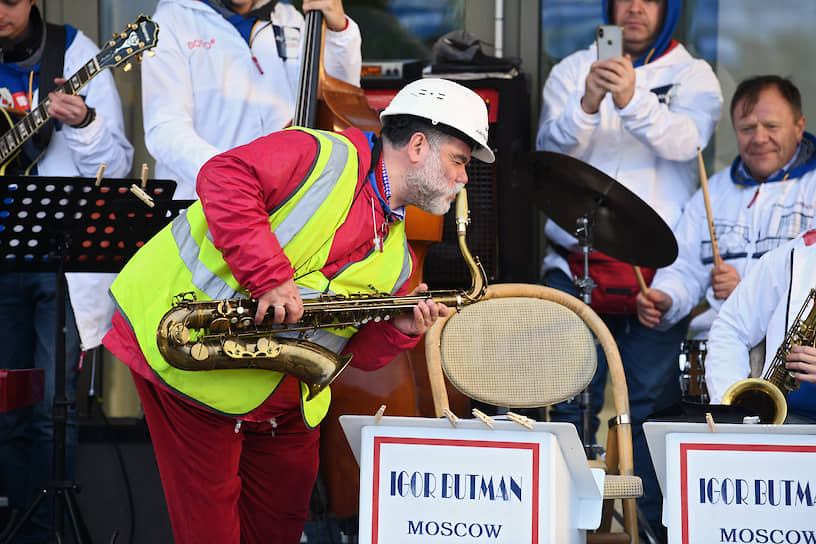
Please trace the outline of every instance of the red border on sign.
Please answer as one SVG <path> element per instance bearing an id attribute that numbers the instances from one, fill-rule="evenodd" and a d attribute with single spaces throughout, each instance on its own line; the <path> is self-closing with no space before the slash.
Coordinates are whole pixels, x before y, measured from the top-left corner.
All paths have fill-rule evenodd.
<path id="1" fill-rule="evenodd" d="M 688 511 L 688 477 L 687 456 L 690 451 L 732 451 L 741 452 L 745 451 L 760 452 L 816 453 L 816 446 L 798 445 L 739 444 L 716 444 L 694 443 L 680 443 L 680 475 L 681 497 L 681 520 L 682 544 L 689 544 Z"/>
<path id="2" fill-rule="evenodd" d="M 374 436 L 373 461 L 372 517 L 372 544 L 378 544 L 378 529 L 379 521 L 378 516 L 380 469 L 380 449 L 383 444 L 398 444 L 444 446 L 528 450 L 532 452 L 532 467 L 534 484 L 532 491 L 532 544 L 538 544 L 539 504 L 539 482 L 540 478 L 539 471 L 540 455 L 538 443 L 507 442 L 475 440 L 433 439 L 423 438 Z"/>

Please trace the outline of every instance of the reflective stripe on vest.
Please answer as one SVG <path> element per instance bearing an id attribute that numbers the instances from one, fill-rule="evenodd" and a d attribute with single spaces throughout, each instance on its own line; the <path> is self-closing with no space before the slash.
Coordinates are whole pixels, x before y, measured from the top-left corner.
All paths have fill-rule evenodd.
<path id="1" fill-rule="evenodd" d="M 245 295 L 212 242 L 200 202 L 196 203 L 147 243 L 121 272 L 110 290 L 122 313 L 131 324 L 150 366 L 169 387 L 213 410 L 229 415 L 243 415 L 257 408 L 273 393 L 282 379 L 282 373 L 267 370 L 247 369 L 198 372 L 182 371 L 168 365 L 158 351 L 155 340 L 158 322 L 169 308 L 173 295 L 192 290 L 200 300 L 231 298 Z M 371 291 L 372 286 L 380 292 L 394 292 L 410 275 L 412 265 L 402 222 L 392 225 L 382 252 L 371 252 L 361 262 L 350 264 L 332 278 L 326 278 L 319 270 L 325 266 L 335 233 L 348 215 L 358 181 L 357 155 L 351 143 L 341 136 L 315 131 L 306 131 L 315 137 L 320 149 L 309 174 L 270 216 L 270 224 L 287 256 L 302 278 L 297 280 L 300 294 L 306 301 L 320 293 L 346 294 Z M 319 330 L 310 340 L 339 353 L 356 330 L 352 328 Z M 310 427 L 316 426 L 328 410 L 330 393 L 324 392 L 303 405 L 304 418 Z M 282 239 L 277 233 L 282 228 Z"/>

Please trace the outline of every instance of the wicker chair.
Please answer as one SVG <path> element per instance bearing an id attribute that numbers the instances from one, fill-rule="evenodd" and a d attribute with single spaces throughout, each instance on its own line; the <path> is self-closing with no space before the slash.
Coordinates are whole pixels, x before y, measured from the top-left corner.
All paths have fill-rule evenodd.
<path id="1" fill-rule="evenodd" d="M 599 530 L 587 534 L 587 542 L 638 542 L 636 498 L 642 495 L 642 482 L 633 472 L 633 458 L 627 386 L 619 353 L 614 340 L 604 323 L 591 308 L 576 298 L 554 289 L 532 284 L 496 284 L 489 287 L 484 299 L 438 321 L 426 336 L 426 355 L 436 415 L 440 418 L 448 404 L 444 373 L 455 388 L 471 398 L 492 405 L 514 408 L 547 406 L 575 396 L 589 384 L 596 370 L 596 337 L 604 349 L 609 365 L 616 416 L 610 422 L 605 461 L 589 463 L 606 469 L 603 515 Z M 612 533 L 612 514 L 615 499 L 622 499 L 623 532 Z"/>

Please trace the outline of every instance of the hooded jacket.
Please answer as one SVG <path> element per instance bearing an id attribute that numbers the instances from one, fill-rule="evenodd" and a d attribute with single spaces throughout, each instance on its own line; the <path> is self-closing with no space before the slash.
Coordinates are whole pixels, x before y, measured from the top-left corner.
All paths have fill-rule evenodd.
<path id="1" fill-rule="evenodd" d="M 178 185 L 174 197 L 178 199 L 194 199 L 196 175 L 201 166 L 212 156 L 280 129 L 292 120 L 298 87 L 304 18 L 292 5 L 278 2 L 267 20 L 259 20 L 245 37 L 239 28 L 206 2 L 195 0 L 160 0 L 153 20 L 160 26 L 160 38 L 153 57 L 145 57 L 142 67 L 142 93 L 145 136 L 147 149 L 156 161 L 156 178 L 177 180 Z M 360 33 L 356 24 L 349 19 L 347 28 L 339 32 L 326 31 L 324 61 L 327 74 L 359 86 L 361 68 Z"/>
<path id="2" fill-rule="evenodd" d="M 618 181 L 655 209 L 671 228 L 677 223 L 684 205 L 697 187 L 697 149 L 705 148 L 715 129 L 720 116 L 723 100 L 718 80 L 707 62 L 693 58 L 681 44 L 671 40 L 682 4 L 680 0 L 667 0 L 665 23 L 651 52 L 634 61 L 636 78 L 633 99 L 623 108 L 617 108 L 608 94 L 596 114 L 586 114 L 580 104 L 591 64 L 597 60 L 596 44 L 570 55 L 554 66 L 544 86 L 542 110 L 536 148 L 571 155 L 593 166 Z M 552 221 L 547 221 L 546 232 L 551 242 L 573 251 L 578 249 L 576 238 Z M 570 275 L 565 259 L 551 249 L 544 259 L 542 272 L 557 268 Z M 608 1 L 603 1 L 605 17 L 609 12 Z"/>
<path id="3" fill-rule="evenodd" d="M 744 174 L 741 157 L 737 157 L 731 167 L 719 172 L 708 181 L 712 213 L 719 253 L 725 263 L 735 267 L 741 278 L 745 277 L 763 255 L 797 236 L 804 231 L 816 227 L 816 137 L 806 132 L 792 164 L 761 184 Z M 710 284 L 713 265 L 713 253 L 702 191 L 698 190 L 686 206 L 675 232 L 679 250 L 677 260 L 668 267 L 658 270 L 651 287 L 666 292 L 672 299 L 672 306 L 664 315 L 659 328 L 667 328 L 686 316 L 704 295 L 711 308 L 691 321 L 690 329 L 701 339 L 707 338 L 711 324 L 724 301 L 716 298 Z"/>
<path id="4" fill-rule="evenodd" d="M 678 23 L 682 8 L 682 0 L 668 0 L 665 9 L 663 26 L 661 31 L 652 47 L 637 59 L 632 59 L 634 68 L 642 66 L 650 61 L 663 55 L 672 46 L 672 36 Z M 605 24 L 614 24 L 613 19 L 614 0 L 603 0 L 603 15 Z"/>

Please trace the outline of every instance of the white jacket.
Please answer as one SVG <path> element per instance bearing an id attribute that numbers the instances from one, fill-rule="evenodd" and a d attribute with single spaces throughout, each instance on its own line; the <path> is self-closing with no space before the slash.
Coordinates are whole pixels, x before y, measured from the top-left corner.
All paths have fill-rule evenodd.
<path id="1" fill-rule="evenodd" d="M 96 75 L 79 93 L 84 96 L 88 105 L 96 108 L 96 119 L 88 126 L 79 130 L 65 125 L 53 133 L 45 154 L 37 164 L 38 176 L 67 176 L 95 177 L 101 163 L 106 162 L 105 177 L 122 178 L 127 176 L 131 169 L 133 148 L 126 138 L 121 104 L 111 71 L 106 70 Z M 69 293 L 81 339 L 82 349 L 89 349 L 101 345 L 101 339 L 110 327 L 114 308 L 107 291 L 116 274 L 90 273 L 67 273 L 66 277 Z M 66 78 L 72 75 L 101 50 L 79 30 L 75 38 L 65 53 L 63 74 Z M 41 101 L 36 90 L 33 100 L 36 105 Z"/>
<path id="2" fill-rule="evenodd" d="M 142 65 L 142 90 L 144 125 L 147 149 L 156 161 L 156 178 L 175 180 L 178 184 L 174 199 L 196 199 L 195 182 L 200 167 L 212 156 L 281 129 L 292 120 L 299 80 L 300 61 L 299 46 L 290 51 L 295 58 L 282 59 L 278 54 L 273 26 L 304 28 L 304 17 L 292 6 L 279 1 L 272 13 L 272 24 L 259 22 L 253 30 L 252 49 L 231 23 L 205 3 L 192 0 L 160 0 L 154 18 L 160 28 L 155 57 L 146 57 Z M 341 32 L 326 31 L 324 58 L 327 74 L 359 86 L 361 65 L 361 37 L 357 25 L 349 19 L 349 26 Z"/>
<path id="3" fill-rule="evenodd" d="M 766 355 L 763 374 L 769 367 L 811 288 L 816 287 L 816 278 L 813 273 L 816 268 L 816 232 L 810 231 L 764 255 L 733 292 L 723 305 L 711 329 L 711 339 L 707 342 L 708 352 L 705 362 L 706 384 L 712 403 L 719 403 L 728 387 L 737 381 L 751 375 L 748 356 L 749 348 L 766 338 Z"/>
<path id="4" fill-rule="evenodd" d="M 553 67 L 544 88 L 542 111 L 537 139 L 537 149 L 563 153 L 576 157 L 617 180 L 651 206 L 671 228 L 679 219 L 683 206 L 697 186 L 696 150 L 705 148 L 720 118 L 722 95 L 717 78 L 706 61 L 694 59 L 680 43 L 651 63 L 636 68 L 636 88 L 630 103 L 622 109 L 617 109 L 609 95 L 605 97 L 597 114 L 591 115 L 584 112 L 580 104 L 590 66 L 598 58 L 595 44 L 586 49 L 572 54 Z M 548 220 L 545 232 L 552 242 L 574 250 L 575 237 Z M 544 260 L 543 271 L 558 267 L 570 276 L 565 260 L 551 250 Z M 638 233 L 624 233 L 636 241 Z"/>
<path id="5" fill-rule="evenodd" d="M 735 267 L 743 279 L 762 255 L 796 237 L 805 230 L 816 227 L 816 170 L 807 171 L 801 177 L 749 186 L 738 185 L 732 181 L 731 168 L 725 168 L 712 177 L 708 184 L 718 249 L 724 262 Z M 704 295 L 710 306 L 709 310 L 694 319 L 690 327 L 702 339 L 708 337 L 708 329 L 724 301 L 715 298 L 710 283 L 713 257 L 702 190 L 698 190 L 686 206 L 682 217 L 675 230 L 679 251 L 677 260 L 667 268 L 659 269 L 650 287 L 666 292 L 672 299 L 672 306 L 663 317 L 659 327 L 667 328 L 686 316 Z"/>

